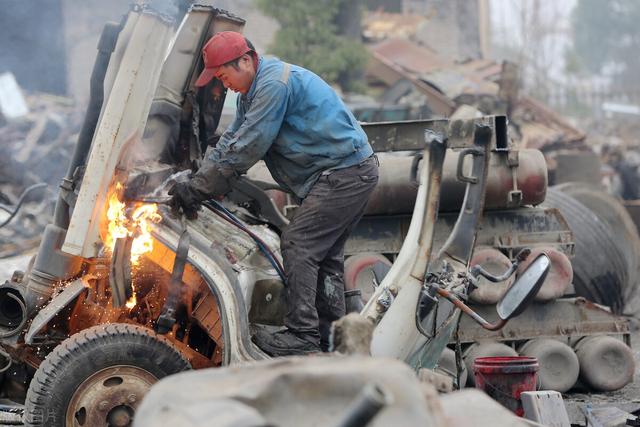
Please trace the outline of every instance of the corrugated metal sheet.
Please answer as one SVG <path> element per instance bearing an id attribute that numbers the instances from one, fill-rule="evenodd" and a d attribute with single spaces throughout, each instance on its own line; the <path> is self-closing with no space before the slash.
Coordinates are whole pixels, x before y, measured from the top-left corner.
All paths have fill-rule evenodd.
<path id="1" fill-rule="evenodd" d="M 396 39 L 389 39 L 371 47 L 370 50 L 375 56 L 379 56 L 393 63 L 406 71 L 415 75 L 420 75 L 428 73 L 438 69 L 445 69 L 450 67 L 451 63 L 442 58 L 433 50 L 415 43 L 406 39 L 394 38 Z"/>
<path id="2" fill-rule="evenodd" d="M 465 96 L 463 102 L 473 102 L 474 97 L 494 97 L 496 106 L 505 102 L 499 99 L 499 85 L 503 65 L 485 59 L 473 60 L 457 63 L 448 60 L 429 47 L 421 45 L 407 39 L 389 39 L 370 47 L 373 58 L 367 73 L 390 86 L 402 79 L 410 80 L 426 97 L 435 114 L 450 115 L 461 100 L 460 95 L 472 95 L 471 99 Z M 520 96 L 511 108 L 510 120 L 517 125 L 520 137 L 518 142 L 521 146 L 540 149 L 564 147 L 584 148 L 585 134 L 545 105 L 527 96 Z M 483 112 L 488 114 L 496 112 Z"/>

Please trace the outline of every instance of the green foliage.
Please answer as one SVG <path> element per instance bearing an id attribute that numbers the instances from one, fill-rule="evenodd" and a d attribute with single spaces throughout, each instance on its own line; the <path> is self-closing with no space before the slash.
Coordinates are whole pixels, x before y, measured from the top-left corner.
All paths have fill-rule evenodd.
<path id="1" fill-rule="evenodd" d="M 265 14 L 279 21 L 280 27 L 268 52 L 286 61 L 299 65 L 313 71 L 331 84 L 339 84 L 343 90 L 349 90 L 358 89 L 357 80 L 351 77 L 359 75 L 367 59 L 365 48 L 357 41 L 339 35 L 335 20 L 342 3 L 348 0 L 257 0 L 257 5 Z"/>
<path id="2" fill-rule="evenodd" d="M 594 73 L 599 73 L 606 67 L 617 69 L 622 77 L 637 73 L 640 64 L 638 52 L 640 52 L 640 0 L 579 0 L 573 12 L 572 21 L 575 55 L 572 60 L 577 61 L 572 64 L 574 71 L 578 64 Z"/>

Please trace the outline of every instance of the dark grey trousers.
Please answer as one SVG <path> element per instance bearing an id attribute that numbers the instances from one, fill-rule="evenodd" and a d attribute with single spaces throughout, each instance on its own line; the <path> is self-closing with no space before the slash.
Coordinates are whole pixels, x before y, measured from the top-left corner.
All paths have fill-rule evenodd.
<path id="1" fill-rule="evenodd" d="M 288 313 L 285 318 L 285 326 L 295 332 L 315 341 L 319 345 L 321 334 L 325 345 L 330 323 L 345 315 L 344 284 L 344 245 L 352 229 L 362 216 L 369 197 L 378 180 L 378 169 L 377 160 L 372 157 L 353 167 L 337 170 L 327 175 L 322 175 L 299 207 L 290 223 L 281 235 L 281 246 L 286 276 Z"/>

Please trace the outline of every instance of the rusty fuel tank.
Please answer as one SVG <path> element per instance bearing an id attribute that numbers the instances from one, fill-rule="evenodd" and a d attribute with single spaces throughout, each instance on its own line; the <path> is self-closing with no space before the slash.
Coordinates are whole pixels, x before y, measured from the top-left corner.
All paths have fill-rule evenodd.
<path id="1" fill-rule="evenodd" d="M 495 210 L 500 209 L 516 208 L 528 205 L 538 205 L 545 200 L 547 185 L 547 166 L 542 153 L 533 149 L 523 149 L 518 151 L 502 152 L 491 152 L 485 201 L 485 209 Z M 421 168 L 422 161 L 416 162 L 415 157 L 408 153 L 377 153 L 380 163 L 378 184 L 370 198 L 364 215 L 387 215 L 412 214 L 418 186 L 412 182 L 412 177 L 417 171 L 412 171 L 416 166 Z M 450 149 L 445 157 L 440 205 L 440 211 L 450 212 L 459 210 L 462 204 L 466 184 L 458 180 L 456 175 L 459 158 L 459 153 Z M 274 182 L 269 172 L 262 161 L 248 171 L 248 176 L 252 179 L 270 183 Z M 277 191 L 270 191 L 270 196 L 282 212 L 286 203 L 286 197 Z M 471 164 L 463 162 L 463 172 L 468 175 Z"/>
<path id="2" fill-rule="evenodd" d="M 485 209 L 499 209 L 512 208 L 528 205 L 538 205 L 544 201 L 547 185 L 547 167 L 542 153 L 532 149 L 524 149 L 510 155 L 504 152 L 492 152 L 490 162 L 485 203 Z M 383 215 L 412 213 L 418 187 L 411 184 L 411 173 L 413 156 L 384 153 L 378 153 L 380 164 L 380 177 L 378 185 L 370 198 L 365 215 Z M 445 160 L 440 205 L 440 211 L 457 211 L 461 207 L 466 184 L 458 180 L 456 176 L 459 152 L 448 151 Z M 463 171 L 467 174 L 469 165 L 463 164 Z"/>

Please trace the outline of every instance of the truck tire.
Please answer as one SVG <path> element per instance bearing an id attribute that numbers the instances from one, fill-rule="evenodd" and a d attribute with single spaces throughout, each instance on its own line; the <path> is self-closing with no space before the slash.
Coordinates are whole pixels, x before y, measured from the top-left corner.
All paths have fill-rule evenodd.
<path id="1" fill-rule="evenodd" d="M 624 306 L 624 292 L 629 276 L 627 266 L 627 259 L 611 228 L 589 208 L 571 196 L 549 187 L 544 205 L 550 207 L 559 209 L 573 232 L 575 241 L 575 255 L 571 261 L 573 269 L 573 282 L 576 294 L 597 303 L 610 307 L 615 314 L 623 313 Z"/>
<path id="2" fill-rule="evenodd" d="M 569 195 L 584 205 L 592 211 L 610 227 L 613 238 L 624 254 L 626 262 L 628 280 L 624 285 L 622 291 L 625 306 L 624 315 L 636 315 L 640 307 L 635 307 L 629 302 L 633 301 L 640 282 L 638 279 L 640 271 L 640 238 L 638 230 L 629 213 L 619 199 L 584 183 L 564 183 L 553 187 Z"/>
<path id="3" fill-rule="evenodd" d="M 129 324 L 108 324 L 93 327 L 78 333 L 65 340 L 50 353 L 38 369 L 28 389 L 25 405 L 25 426 L 64 426 L 69 425 L 93 427 L 106 425 L 127 426 L 132 424 L 135 410 L 152 384 L 164 377 L 191 368 L 189 363 L 166 339 L 143 327 Z"/>

